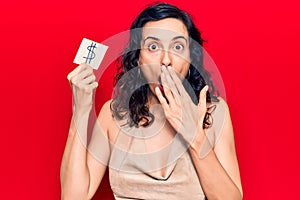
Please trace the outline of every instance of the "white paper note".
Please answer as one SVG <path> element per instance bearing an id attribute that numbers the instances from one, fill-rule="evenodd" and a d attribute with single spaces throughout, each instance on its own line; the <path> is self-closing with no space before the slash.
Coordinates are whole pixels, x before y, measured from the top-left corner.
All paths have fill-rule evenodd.
<path id="1" fill-rule="evenodd" d="M 79 64 L 84 63 L 90 65 L 93 69 L 97 70 L 98 69 L 103 58 L 108 48 L 109 47 L 102 44 L 96 42 L 85 38 L 84 37 L 77 52 L 76 56 L 74 60 L 74 63 Z"/>

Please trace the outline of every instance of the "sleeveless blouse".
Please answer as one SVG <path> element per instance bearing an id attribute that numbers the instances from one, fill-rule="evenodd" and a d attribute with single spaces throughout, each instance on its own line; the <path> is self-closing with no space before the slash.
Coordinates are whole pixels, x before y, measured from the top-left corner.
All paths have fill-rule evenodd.
<path id="1" fill-rule="evenodd" d="M 133 131 L 137 135 L 123 134 L 118 135 L 114 146 L 111 150 L 111 154 L 109 162 L 109 177 L 110 185 L 116 200 L 140 199 L 147 200 L 175 200 L 179 199 L 190 200 L 205 200 L 206 198 L 201 186 L 198 176 L 191 157 L 185 142 L 184 143 L 178 133 L 167 147 L 159 152 L 159 157 L 154 153 L 150 155 L 146 153 L 146 143 L 136 135 L 144 137 L 142 129 L 137 129 Z M 218 107 L 213 114 L 214 121 L 215 125 L 206 133 L 207 139 L 204 143 L 208 146 L 214 146 L 222 129 L 226 113 L 225 102 L 221 100 Z M 161 158 L 161 155 L 167 155 L 167 162 L 162 164 L 158 158 Z M 154 173 L 164 167 L 163 175 Z M 211 149 L 207 147 L 203 155 L 208 153 Z"/>
<path id="2" fill-rule="evenodd" d="M 202 189 L 196 172 L 189 154 L 188 152 L 185 152 L 179 159 L 175 161 L 175 165 L 171 165 L 170 168 L 167 168 L 166 173 L 163 177 L 156 177 L 149 173 L 142 172 L 139 174 L 132 174 L 116 170 L 109 168 L 109 176 L 110 184 L 116 200 L 140 199 L 149 200 L 173 200 L 177 199 L 194 200 L 204 200 L 205 196 Z"/>

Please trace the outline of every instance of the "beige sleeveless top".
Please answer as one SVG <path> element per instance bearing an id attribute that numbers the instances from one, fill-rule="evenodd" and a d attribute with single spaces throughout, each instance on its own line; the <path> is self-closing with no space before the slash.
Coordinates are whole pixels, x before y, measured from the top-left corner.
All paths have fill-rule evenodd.
<path id="1" fill-rule="evenodd" d="M 191 159 L 189 153 L 185 152 L 174 164 L 168 167 L 164 176 L 163 177 L 155 176 L 150 173 L 140 172 L 142 173 L 133 174 L 116 170 L 109 168 L 109 176 L 110 184 L 114 194 L 116 200 L 132 199 L 163 200 L 183 199 L 188 200 L 204 200 L 205 196 L 202 189 L 197 175 Z"/>
<path id="2" fill-rule="evenodd" d="M 109 176 L 110 184 L 116 200 L 133 199 L 156 200 L 173 200 L 177 199 L 192 200 L 204 200 L 205 196 L 203 191 L 194 165 L 186 145 L 177 133 L 167 147 L 155 153 L 151 154 L 147 153 L 147 145 L 145 142 L 146 136 L 152 134 L 145 129 L 127 128 L 123 126 L 121 133 L 118 134 L 115 145 L 111 149 L 111 153 L 109 163 Z M 207 134 L 207 139 L 204 143 L 203 156 L 211 150 L 211 144 L 215 144 L 219 137 L 222 129 L 226 113 L 226 104 L 222 99 L 218 104 L 217 109 L 213 112 L 214 126 L 210 128 Z M 159 131 L 163 124 L 153 124 L 151 131 Z M 166 169 L 162 175 L 156 172 L 162 168 Z M 161 158 L 165 158 L 166 162 L 160 162 Z"/>
<path id="3" fill-rule="evenodd" d="M 178 134 L 176 134 L 172 141 L 167 147 L 151 154 L 148 153 L 142 154 L 146 152 L 146 144 L 142 134 L 150 134 L 140 129 L 136 129 L 129 133 L 134 132 L 134 136 L 124 133 L 119 134 L 111 154 L 109 168 L 109 176 L 110 184 L 116 200 L 133 199 L 156 200 L 166 200 L 181 199 L 202 200 L 206 198 L 200 184 L 197 174 L 186 145 Z M 156 173 L 158 169 L 161 172 L 161 167 L 165 169 L 164 174 Z M 166 158 L 166 162 L 159 161 L 162 157 Z"/>

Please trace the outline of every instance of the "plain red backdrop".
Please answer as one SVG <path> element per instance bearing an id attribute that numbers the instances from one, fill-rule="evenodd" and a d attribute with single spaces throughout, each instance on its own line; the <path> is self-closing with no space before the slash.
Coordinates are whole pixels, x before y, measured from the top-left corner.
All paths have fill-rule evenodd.
<path id="1" fill-rule="evenodd" d="M 0 110 L 1 136 L 0 199 L 60 199 L 59 170 L 71 116 L 72 95 L 66 76 L 76 66 L 72 62 L 83 36 L 100 42 L 120 32 L 128 29 L 132 21 L 143 8 L 153 1 L 132 1 L 128 0 L 118 1 L 57 1 L 18 0 L 16 1 L 1 1 L 0 6 L 1 47 Z M 208 1 L 170 0 L 170 2 L 191 13 L 203 35 L 208 42 L 205 46 L 219 68 L 225 84 L 227 99 L 231 112 L 235 133 L 236 145 L 244 192 L 244 199 L 294 199 L 298 198 L 299 166 L 299 131 L 297 126 L 299 122 L 299 80 L 298 76 L 300 44 L 299 10 L 300 6 L 297 0 L 275 1 L 242 1 L 238 0 L 222 1 Z M 101 81 L 97 94 L 97 105 L 99 106 L 111 96 L 113 68 L 109 68 Z M 113 199 L 106 175 L 94 199 Z"/>

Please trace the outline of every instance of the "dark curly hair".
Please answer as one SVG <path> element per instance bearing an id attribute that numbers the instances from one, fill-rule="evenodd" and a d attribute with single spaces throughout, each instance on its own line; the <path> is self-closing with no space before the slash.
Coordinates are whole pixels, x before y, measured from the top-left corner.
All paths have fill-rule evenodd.
<path id="1" fill-rule="evenodd" d="M 188 13 L 172 5 L 164 3 L 159 3 L 148 7 L 142 11 L 132 24 L 130 28 L 130 34 L 129 43 L 121 59 L 120 60 L 120 64 L 115 81 L 115 86 L 114 96 L 110 106 L 114 117 L 118 119 L 123 119 L 126 117 L 130 126 L 139 126 L 140 122 L 144 122 L 142 126 L 146 127 L 154 120 L 154 116 L 150 112 L 147 106 L 148 96 L 150 89 L 148 83 L 137 87 L 137 79 L 144 78 L 143 74 L 137 75 L 137 73 L 130 73 L 130 70 L 137 68 L 140 52 L 142 36 L 142 28 L 147 22 L 156 21 L 167 18 L 174 18 L 182 21 L 186 25 L 190 40 L 190 56 L 191 60 L 189 70 L 189 74 L 185 77 L 187 81 L 182 81 L 185 88 L 190 95 L 194 103 L 197 104 L 199 100 L 199 94 L 201 90 L 205 85 L 209 86 L 206 101 L 210 103 L 217 100 L 218 93 L 213 84 L 210 75 L 203 65 L 203 51 L 202 46 L 204 41 L 201 37 L 200 33 L 194 24 Z M 209 128 L 212 124 L 211 112 L 215 108 L 209 108 L 204 118 L 203 128 Z M 127 91 L 133 91 L 131 93 Z"/>

